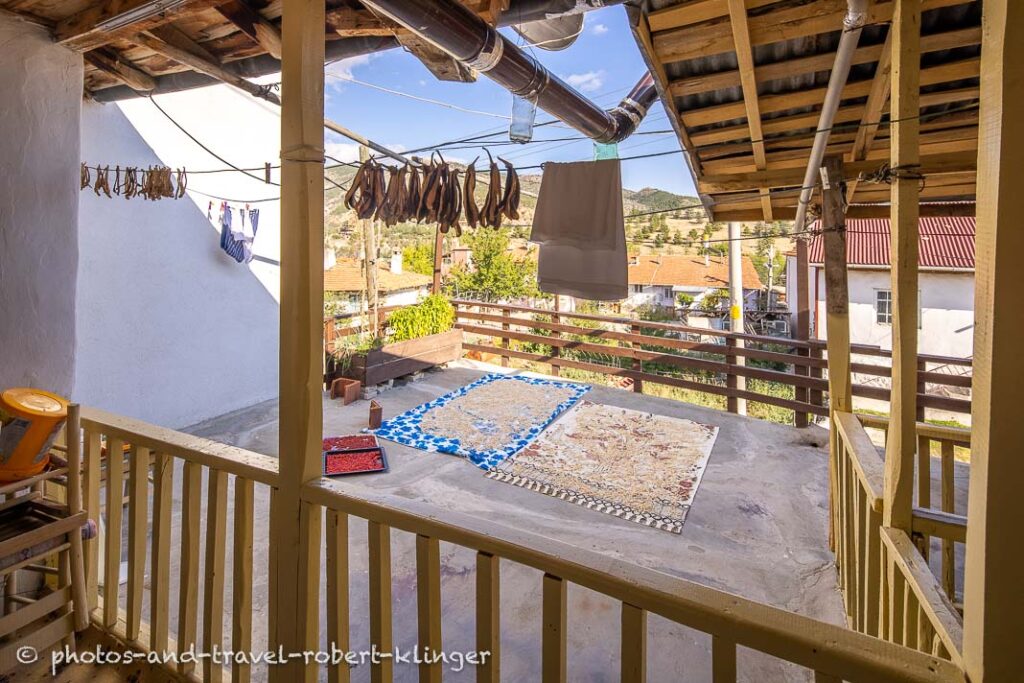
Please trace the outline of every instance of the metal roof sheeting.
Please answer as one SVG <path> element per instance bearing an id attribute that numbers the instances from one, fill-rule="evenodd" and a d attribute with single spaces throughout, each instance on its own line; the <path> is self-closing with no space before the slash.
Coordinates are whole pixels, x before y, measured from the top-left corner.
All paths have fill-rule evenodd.
<path id="1" fill-rule="evenodd" d="M 942 268 L 975 270 L 975 239 L 976 219 L 972 217 L 920 217 L 919 222 L 919 268 Z M 851 265 L 888 267 L 890 263 L 890 219 L 847 219 L 846 221 L 847 235 L 847 263 Z M 817 234 L 811 240 L 809 246 L 809 262 L 823 264 L 823 235 Z M 811 230 L 821 230 L 820 219 L 811 226 Z"/>

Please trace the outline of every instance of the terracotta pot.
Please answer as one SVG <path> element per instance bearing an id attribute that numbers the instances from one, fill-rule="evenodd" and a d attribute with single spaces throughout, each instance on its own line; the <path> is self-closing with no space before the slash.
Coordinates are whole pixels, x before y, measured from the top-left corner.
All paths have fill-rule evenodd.
<path id="1" fill-rule="evenodd" d="M 332 381 L 330 394 L 332 399 L 342 398 L 343 405 L 348 405 L 359 399 L 361 387 L 361 381 L 342 377 L 337 378 Z"/>

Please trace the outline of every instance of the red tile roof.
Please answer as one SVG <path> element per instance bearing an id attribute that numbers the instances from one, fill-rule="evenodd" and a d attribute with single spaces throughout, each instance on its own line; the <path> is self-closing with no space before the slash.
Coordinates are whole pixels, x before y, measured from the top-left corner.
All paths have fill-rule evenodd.
<path id="1" fill-rule="evenodd" d="M 975 230 L 976 222 L 974 217 L 921 217 L 919 221 L 919 268 L 949 268 L 971 270 L 975 269 Z M 851 265 L 888 267 L 890 263 L 890 220 L 883 218 L 873 219 L 847 219 L 847 262 Z M 823 264 L 823 244 L 821 235 L 814 235 L 809 244 L 809 262 Z M 820 220 L 811 225 L 812 230 L 820 229 Z"/>
<path id="2" fill-rule="evenodd" d="M 324 290 L 339 292 L 359 292 L 365 288 L 365 281 L 361 262 L 355 259 L 343 258 L 337 260 L 336 265 L 324 272 Z M 378 266 L 377 283 L 380 292 L 389 292 L 430 286 L 432 282 L 431 277 L 417 273 L 406 271 L 396 274 L 385 268 Z"/>
<path id="3" fill-rule="evenodd" d="M 630 285 L 678 286 L 700 288 L 728 286 L 729 273 L 727 260 L 720 257 L 710 257 L 709 265 L 705 268 L 704 258 L 700 256 L 656 254 L 634 257 L 639 261 L 635 265 L 631 257 L 628 269 L 628 281 Z M 744 289 L 760 289 L 764 286 L 749 256 L 742 255 L 743 283 Z"/>

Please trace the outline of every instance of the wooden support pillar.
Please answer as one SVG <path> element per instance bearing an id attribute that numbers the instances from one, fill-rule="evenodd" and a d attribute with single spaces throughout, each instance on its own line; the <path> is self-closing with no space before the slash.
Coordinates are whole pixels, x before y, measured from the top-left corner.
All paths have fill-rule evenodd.
<path id="1" fill-rule="evenodd" d="M 910 532 L 916 450 L 917 392 L 918 254 L 919 180 L 905 175 L 916 170 L 919 159 L 919 134 L 920 42 L 920 0 L 896 0 L 894 4 L 891 44 L 891 167 L 896 170 L 891 193 L 891 239 L 890 244 L 892 311 L 892 382 L 890 402 L 890 428 L 886 444 L 883 524 Z"/>
<path id="2" fill-rule="evenodd" d="M 440 294 L 441 290 L 442 268 L 444 239 L 444 235 L 440 230 L 440 225 L 435 230 L 435 236 L 433 260 L 433 271 L 432 294 Z"/>
<path id="3" fill-rule="evenodd" d="M 380 333 L 379 304 L 379 289 L 377 283 L 377 244 L 373 220 L 369 219 L 360 220 L 363 240 L 363 265 L 366 289 L 366 295 L 365 304 L 367 308 L 366 318 L 371 335 L 375 337 Z M 359 150 L 360 163 L 365 163 L 369 158 L 369 149 L 364 145 L 360 145 Z"/>
<path id="4" fill-rule="evenodd" d="M 323 122 L 324 88 L 325 4 L 309 0 L 284 0 L 282 15 L 283 23 L 281 157 L 281 243 L 279 484 L 272 497 L 271 512 L 272 582 L 269 590 L 272 644 L 292 653 L 318 648 L 320 509 L 300 502 L 302 484 L 321 475 L 322 409 L 321 372 L 323 318 L 324 172 Z M 304 667 L 298 658 L 286 665 L 270 667 L 271 681 L 316 681 L 316 667 Z"/>
<path id="5" fill-rule="evenodd" d="M 808 240 L 801 238 L 797 238 L 796 243 L 796 285 L 797 294 L 794 338 L 803 341 L 808 341 L 810 334 L 809 265 L 809 249 Z M 795 426 L 800 427 L 807 427 L 810 420 L 810 414 L 797 412 L 795 416 Z M 803 402 L 809 402 L 809 390 L 804 387 L 795 387 L 795 400 Z M 808 368 L 803 366 L 795 366 L 795 374 L 802 376 L 809 376 Z M 797 349 L 798 355 L 805 357 L 809 356 L 809 349 Z"/>
<path id="6" fill-rule="evenodd" d="M 836 538 L 835 519 L 838 491 L 838 449 L 835 412 L 852 412 L 852 395 L 850 371 L 850 334 L 848 280 L 847 276 L 845 218 L 843 210 L 844 194 L 842 156 L 826 156 L 821 172 L 823 216 L 822 220 L 826 309 L 826 335 L 827 339 L 830 433 L 830 450 L 829 469 L 830 491 L 830 543 Z"/>
<path id="7" fill-rule="evenodd" d="M 1024 357 L 1019 346 L 1024 334 L 1024 318 L 1020 309 L 1020 294 L 1024 289 L 1024 270 L 1019 262 L 1024 250 L 1024 233 L 1019 226 L 1019 176 L 1024 164 L 1024 69 L 1024 4 L 1017 0 L 986 0 L 983 9 L 976 252 L 974 358 L 971 463 L 964 592 L 964 662 L 968 679 L 974 683 L 1019 680 L 1021 673 L 1020 635 L 1024 632 L 1024 584 L 1020 574 L 1024 560 L 1019 527 L 1021 492 L 1024 488 L 1024 460 L 1021 456 L 1021 411 L 1024 404 Z"/>

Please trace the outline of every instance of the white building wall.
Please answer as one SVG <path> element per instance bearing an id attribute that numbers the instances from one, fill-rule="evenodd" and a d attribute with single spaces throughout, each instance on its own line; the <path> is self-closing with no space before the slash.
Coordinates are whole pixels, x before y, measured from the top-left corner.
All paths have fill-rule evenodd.
<path id="1" fill-rule="evenodd" d="M 74 381 L 75 295 L 78 248 L 77 191 L 79 179 L 79 116 L 82 94 L 83 72 L 81 56 L 55 44 L 42 29 L 0 14 L 0 224 L 0 390 L 16 386 L 32 386 L 70 395 Z"/>
<path id="2" fill-rule="evenodd" d="M 274 297 L 248 266 L 237 263 L 220 250 L 218 229 L 206 218 L 206 208 L 189 199 L 150 201 L 141 199 L 105 198 L 84 190 L 80 195 L 80 268 L 78 286 L 75 398 L 80 402 L 171 427 L 181 427 L 274 397 L 278 381 L 278 307 Z M 91 164 L 149 165 L 181 163 L 158 156 L 116 104 L 87 103 L 82 110 L 81 158 Z M 277 241 L 277 204 L 262 208 L 257 244 Z M 209 176 L 195 175 L 189 184 L 213 189 L 220 183 Z M 189 168 L 222 167 L 219 161 L 197 159 Z M 137 101 L 132 107 L 153 105 Z"/>
<path id="3" fill-rule="evenodd" d="M 918 333 L 918 353 L 958 357 L 970 357 L 973 352 L 973 327 L 974 273 L 933 271 L 922 271 L 919 275 L 921 321 Z M 891 324 L 879 324 L 876 317 L 876 294 L 878 290 L 891 290 L 890 272 L 886 270 L 872 270 L 851 268 L 848 277 L 850 300 L 850 326 L 852 342 L 879 346 L 891 350 Z M 825 321 L 825 286 L 823 269 L 814 268 L 818 286 L 811 280 L 812 295 L 817 297 L 818 338 L 826 339 Z"/>

